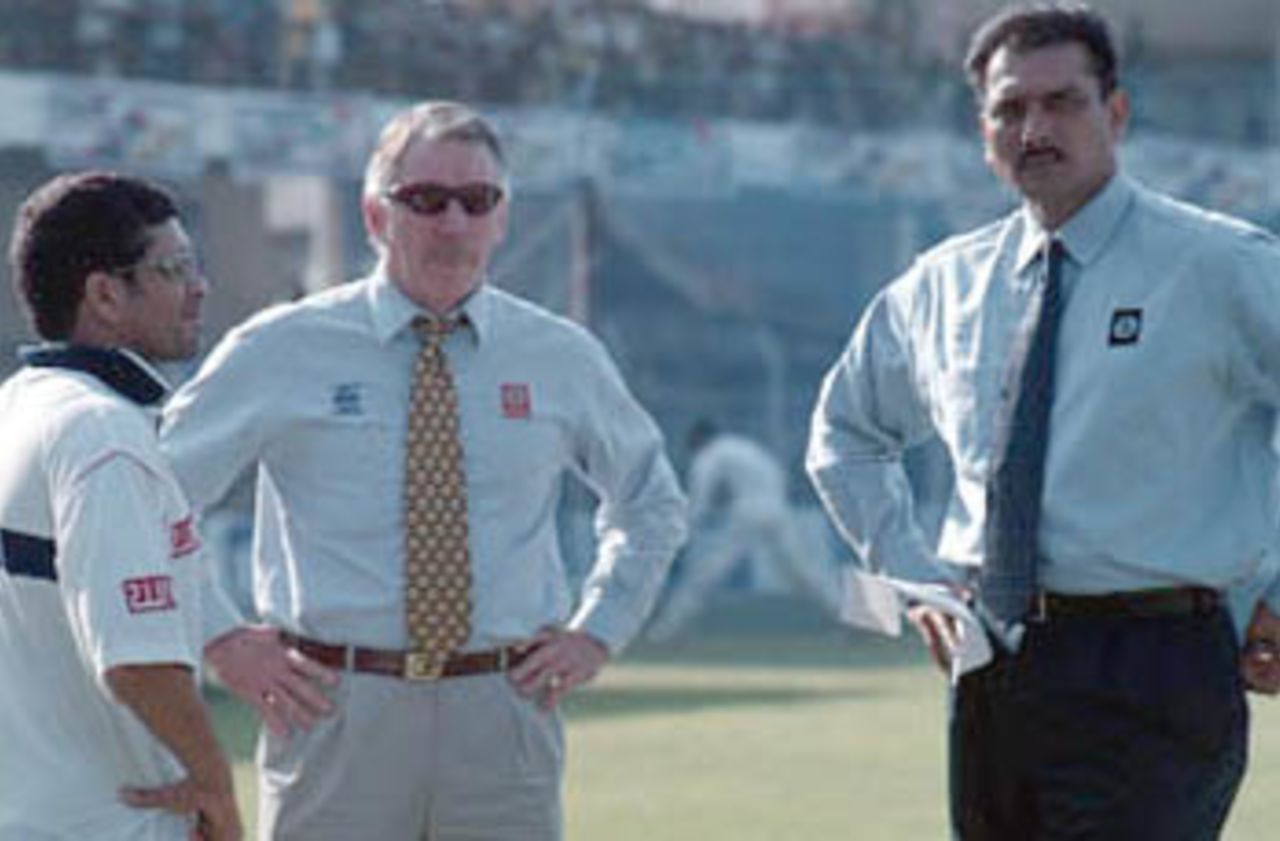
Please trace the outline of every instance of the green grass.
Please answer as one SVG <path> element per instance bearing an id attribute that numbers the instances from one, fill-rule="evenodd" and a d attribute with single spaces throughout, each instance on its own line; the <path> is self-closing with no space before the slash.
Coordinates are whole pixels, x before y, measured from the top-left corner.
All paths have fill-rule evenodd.
<path id="1" fill-rule="evenodd" d="M 852 634 L 818 624 L 803 608 L 775 600 L 736 600 L 721 603 L 690 642 L 666 647 L 638 647 L 567 703 L 569 762 L 566 785 L 567 835 L 570 840 L 647 841 L 656 838 L 697 838 L 703 841 L 786 841 L 854 837 L 864 841 L 912 841 L 945 838 L 944 685 L 915 643 Z M 1224 837 L 1230 841 L 1274 839 L 1280 811 L 1280 705 L 1255 698 L 1252 766 Z M 252 717 L 226 696 L 215 696 L 218 725 L 237 762 L 237 781 L 248 824 L 253 824 Z"/>

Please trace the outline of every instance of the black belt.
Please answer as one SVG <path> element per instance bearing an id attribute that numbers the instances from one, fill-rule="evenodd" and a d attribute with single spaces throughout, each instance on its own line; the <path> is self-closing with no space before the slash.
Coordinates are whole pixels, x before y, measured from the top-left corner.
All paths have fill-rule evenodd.
<path id="1" fill-rule="evenodd" d="M 1028 621 L 1044 622 L 1073 617 L 1118 617 L 1149 618 L 1206 615 L 1214 612 L 1223 604 L 1219 591 L 1201 587 L 1182 587 L 1096 594 L 1060 594 L 1041 591 L 1034 596 Z"/>

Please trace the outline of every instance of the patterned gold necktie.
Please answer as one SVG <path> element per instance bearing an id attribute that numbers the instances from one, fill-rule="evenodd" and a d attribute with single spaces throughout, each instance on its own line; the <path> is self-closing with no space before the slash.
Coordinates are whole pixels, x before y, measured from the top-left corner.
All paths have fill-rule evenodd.
<path id="1" fill-rule="evenodd" d="M 442 346 L 446 336 L 456 328 L 459 322 L 417 317 L 412 325 L 424 343 L 416 364 L 409 412 L 405 482 L 406 620 L 410 646 L 407 677 L 438 677 L 446 658 L 466 641 L 470 633 L 471 583 L 465 478 L 459 423 L 457 394 Z"/>

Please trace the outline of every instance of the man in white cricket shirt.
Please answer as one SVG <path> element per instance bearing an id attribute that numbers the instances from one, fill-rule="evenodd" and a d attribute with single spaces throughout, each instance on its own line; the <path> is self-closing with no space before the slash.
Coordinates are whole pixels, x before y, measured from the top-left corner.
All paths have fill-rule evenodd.
<path id="1" fill-rule="evenodd" d="M 188 504 L 157 447 L 156 408 L 167 388 L 150 363 L 187 358 L 196 350 L 201 304 L 207 288 L 171 197 L 146 181 L 104 173 L 60 175 L 30 195 L 18 214 L 9 251 L 15 288 L 44 344 L 23 349 L 23 367 L 0 388 L 0 583 L 0 838 L 177 841 L 194 837 L 212 841 L 241 838 L 229 767 L 216 741 L 195 680 L 202 646 L 198 574 L 201 555 Z"/>

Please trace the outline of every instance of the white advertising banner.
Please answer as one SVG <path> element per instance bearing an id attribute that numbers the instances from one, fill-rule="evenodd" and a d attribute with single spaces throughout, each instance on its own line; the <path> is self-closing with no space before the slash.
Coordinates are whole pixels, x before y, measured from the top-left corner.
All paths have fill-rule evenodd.
<path id="1" fill-rule="evenodd" d="M 176 86 L 79 80 L 73 83 L 50 85 L 46 121 L 46 146 L 51 162 L 58 166 L 83 166 L 110 167 L 182 176 L 199 174 L 205 165 L 197 140 L 202 113 L 199 98 Z"/>

